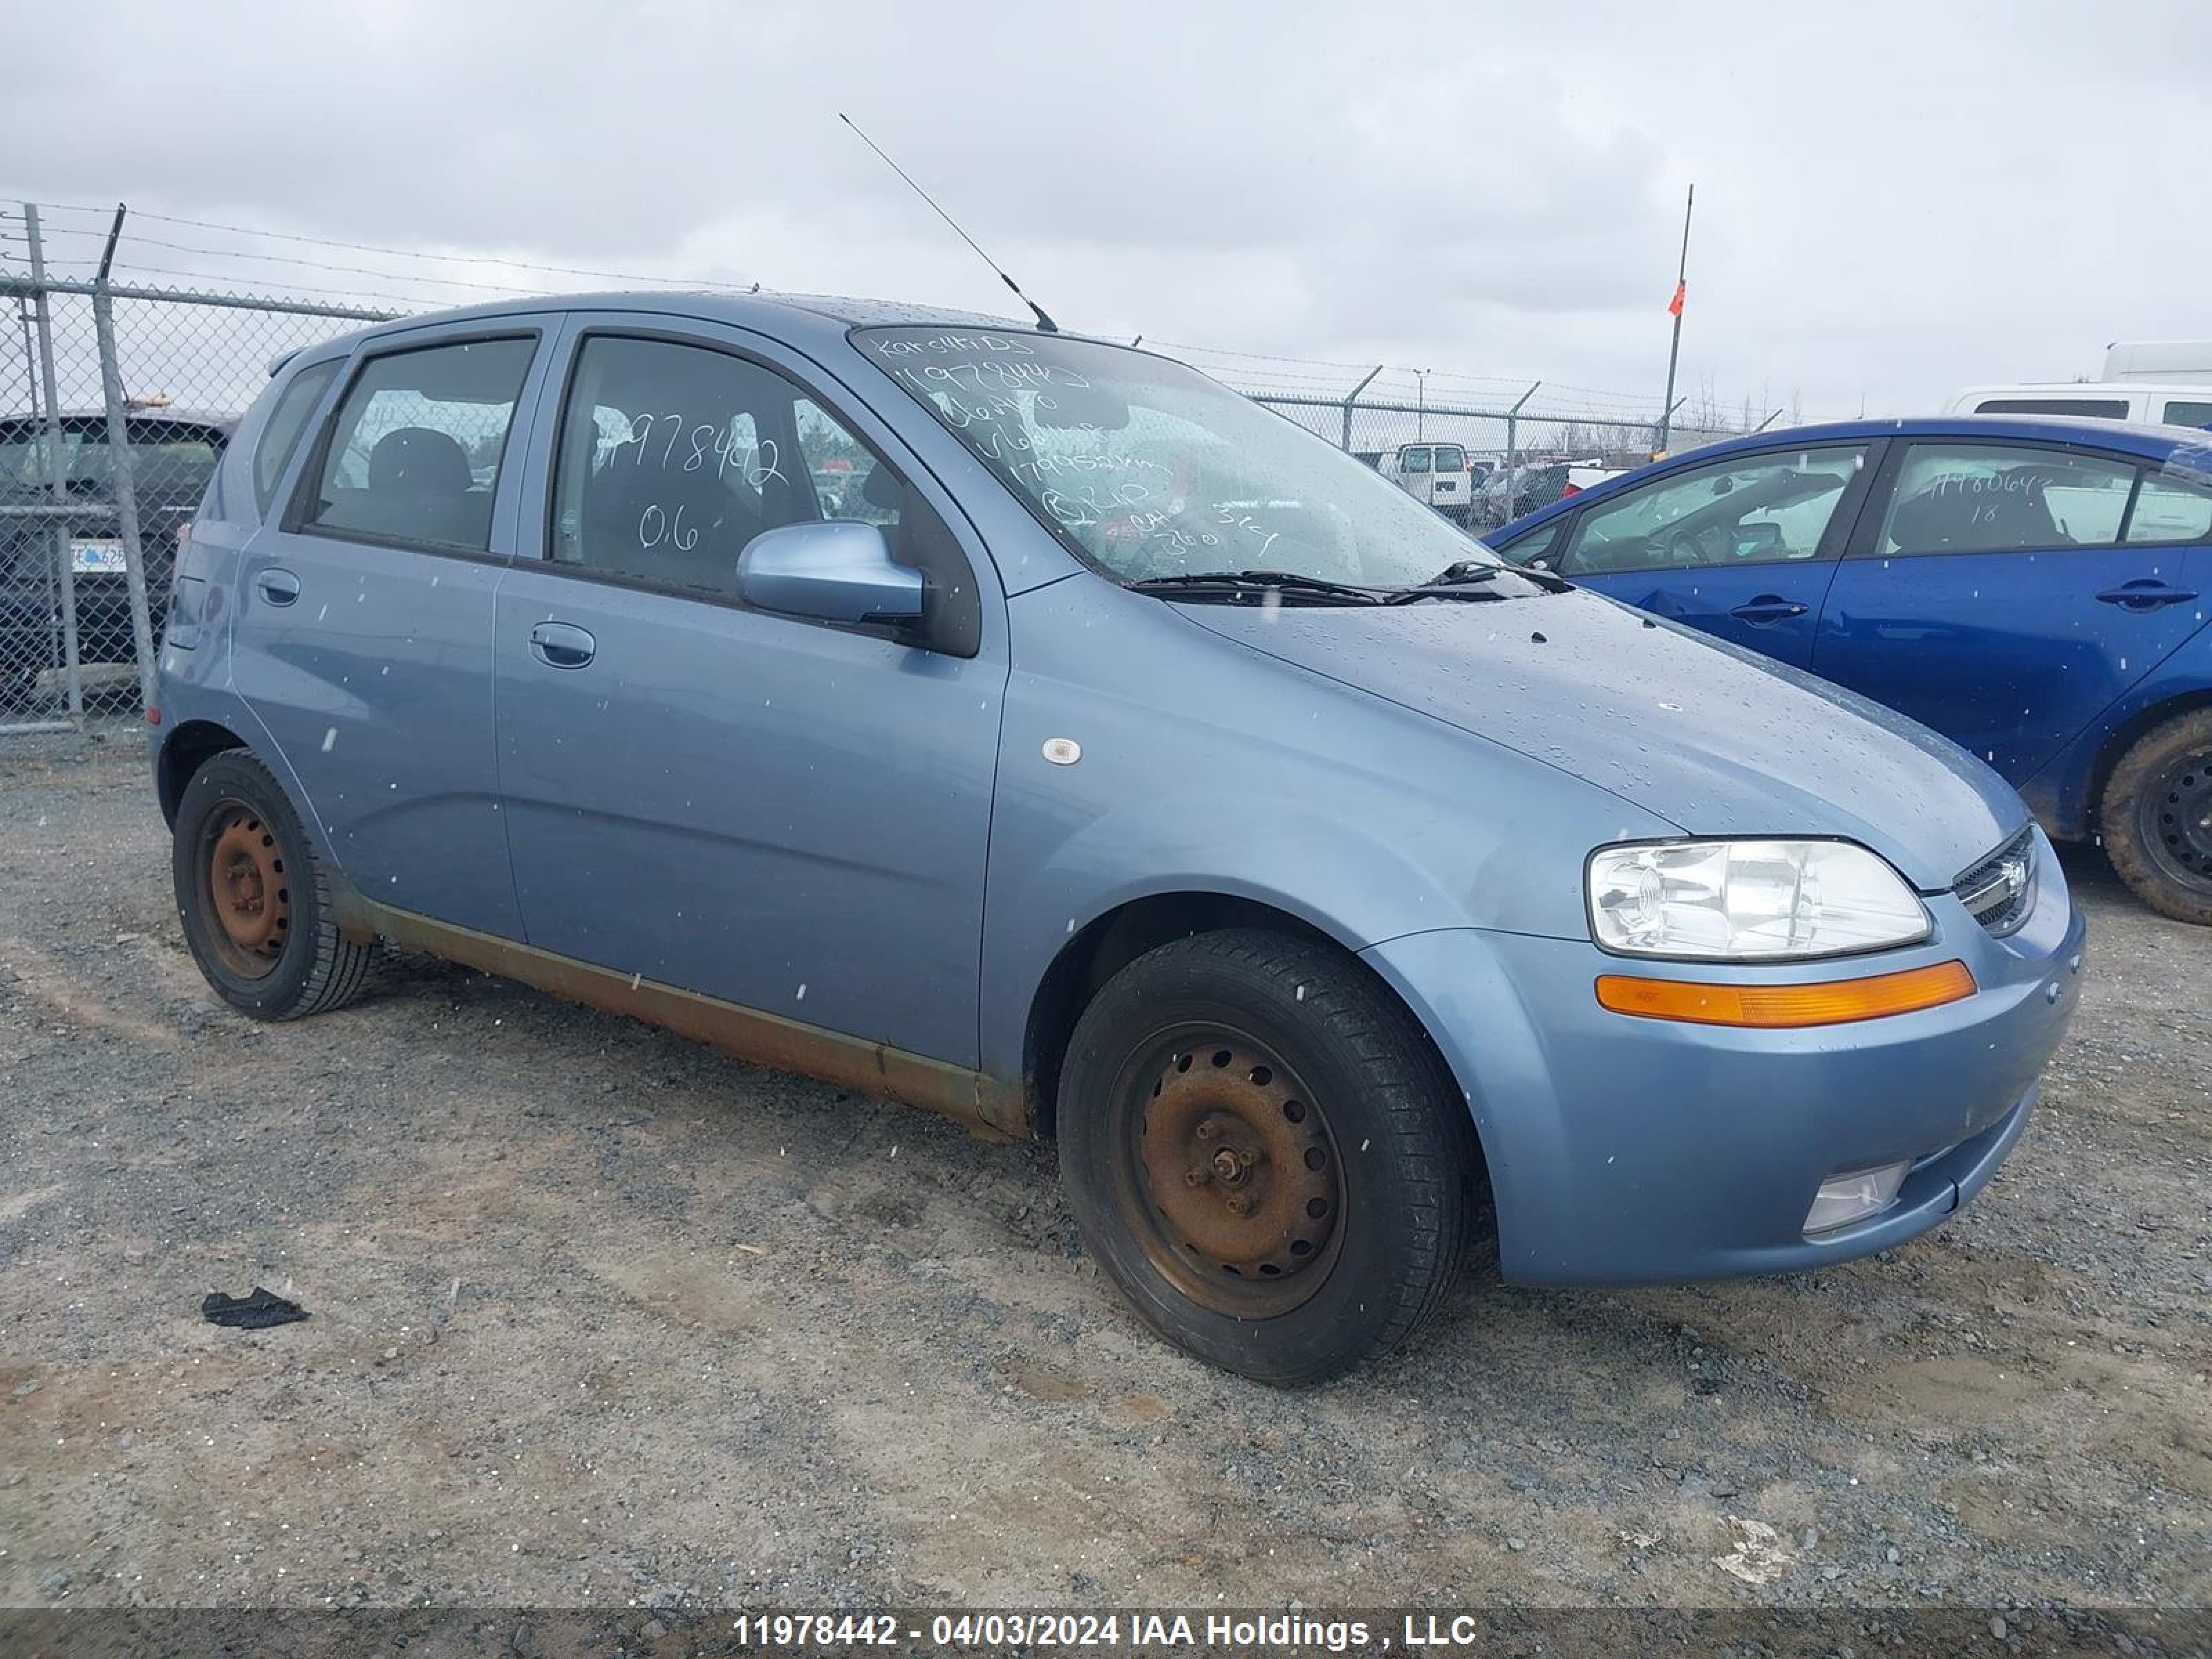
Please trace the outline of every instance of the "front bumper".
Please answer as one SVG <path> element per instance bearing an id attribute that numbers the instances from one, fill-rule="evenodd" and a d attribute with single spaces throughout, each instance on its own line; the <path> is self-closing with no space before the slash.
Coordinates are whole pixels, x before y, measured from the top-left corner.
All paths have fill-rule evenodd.
<path id="1" fill-rule="evenodd" d="M 1948 895 L 1929 899 L 1936 934 L 1925 945 L 1859 958 L 1769 969 L 1650 964 L 1651 972 L 1750 982 L 1832 979 L 1961 959 L 1975 976 L 1975 995 L 1918 1012 L 1809 1030 L 1755 1030 L 1632 1018 L 1599 1008 L 1592 990 L 1597 975 L 1628 969 L 1587 942 L 1455 929 L 1406 936 L 1362 953 L 1407 1000 L 1439 1044 L 1467 1095 L 1483 1146 L 1498 1212 L 1502 1270 L 1509 1279 L 1531 1284 L 1650 1283 L 1796 1270 L 1888 1248 L 1936 1224 L 1984 1186 L 2022 1132 L 2039 1096 L 2038 1077 L 2063 1036 L 2077 1000 L 2085 928 L 2047 844 L 2037 909 L 2011 937 L 1993 939 Z M 1802 1228 L 1816 1190 L 1830 1175 L 1916 1159 L 1893 1204 L 1878 1214 L 1810 1239 Z"/>

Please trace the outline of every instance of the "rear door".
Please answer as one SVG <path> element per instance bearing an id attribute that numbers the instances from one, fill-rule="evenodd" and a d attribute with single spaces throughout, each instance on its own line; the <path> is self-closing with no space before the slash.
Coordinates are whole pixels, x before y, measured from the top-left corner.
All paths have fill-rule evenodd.
<path id="1" fill-rule="evenodd" d="M 524 423 L 541 342 L 556 319 L 521 316 L 380 337 L 356 360 L 283 507 L 245 547 L 231 627 L 234 681 L 346 877 L 369 899 L 504 937 L 520 937 L 499 799 L 492 719 L 493 595 L 513 546 Z"/>
<path id="2" fill-rule="evenodd" d="M 1471 501 L 1471 478 L 1463 447 L 1454 444 L 1439 444 L 1431 448 L 1431 487 L 1428 500 L 1431 506 L 1455 519 L 1463 518 Z"/>
<path id="3" fill-rule="evenodd" d="M 1896 445 L 1830 592 L 1812 665 L 1816 672 L 1881 702 L 1955 739 L 2015 782 L 2026 778 L 2202 624 L 2203 554 L 2212 499 L 2191 480 L 2145 472 L 2134 457 L 2055 445 L 1928 440 Z"/>
<path id="4" fill-rule="evenodd" d="M 550 512 L 505 578 L 497 603 L 496 689 L 501 771 L 515 875 L 530 945 L 565 957 L 966 1067 L 975 1064 L 984 868 L 1006 663 L 1004 605 L 980 545 L 953 530 L 958 510 L 873 416 L 784 346 L 738 328 L 605 314 L 571 331 L 558 409 L 549 405 L 531 497 Z M 835 515 L 878 524 L 896 557 L 925 571 L 927 641 L 882 624 L 834 626 L 750 609 L 735 592 L 738 554 L 763 530 Z"/>
<path id="5" fill-rule="evenodd" d="M 1847 443 L 1752 453 L 1674 471 L 1582 508 L 1565 549 L 1549 562 L 1576 582 L 1794 665 L 1809 665 L 1820 615 L 1845 538 L 1872 476 L 1877 445 Z"/>

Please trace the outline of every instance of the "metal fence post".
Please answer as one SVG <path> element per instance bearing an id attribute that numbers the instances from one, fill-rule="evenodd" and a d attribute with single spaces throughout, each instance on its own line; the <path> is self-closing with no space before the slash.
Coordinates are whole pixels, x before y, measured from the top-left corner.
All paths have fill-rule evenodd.
<path id="1" fill-rule="evenodd" d="M 1507 436 L 1506 458 L 1507 477 L 1502 524 L 1510 524 L 1517 515 L 1516 512 L 1519 465 L 1516 446 L 1518 415 L 1522 409 L 1543 383 L 1540 380 L 1533 384 L 1509 410 L 1506 416 Z"/>
<path id="2" fill-rule="evenodd" d="M 63 447 L 50 308 L 37 204 L 26 202 L 24 208 L 28 257 L 35 289 L 33 297 L 45 422 L 49 487 L 57 509 L 67 507 L 67 459 Z M 58 516 L 52 532 L 52 550 L 61 599 L 64 637 L 63 669 L 68 713 L 72 720 L 82 720 L 83 705 L 74 566 L 67 519 Z"/>
<path id="3" fill-rule="evenodd" d="M 125 208 L 118 206 L 95 282 L 92 298 L 110 448 L 112 456 L 118 535 L 124 553 L 143 712 L 155 709 L 155 668 L 150 615 L 136 497 L 134 462 L 129 442 L 125 395 L 115 337 L 109 276 L 115 246 L 124 222 Z"/>
<path id="4" fill-rule="evenodd" d="M 1383 365 L 1378 365 L 1365 375 L 1343 400 L 1341 422 L 1340 448 L 1348 454 L 1352 449 L 1353 407 L 1359 395 L 1382 372 Z"/>

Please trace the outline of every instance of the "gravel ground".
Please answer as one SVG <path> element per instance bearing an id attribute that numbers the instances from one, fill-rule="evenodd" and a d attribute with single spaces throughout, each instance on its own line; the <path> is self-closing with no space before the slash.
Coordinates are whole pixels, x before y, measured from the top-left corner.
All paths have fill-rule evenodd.
<path id="1" fill-rule="evenodd" d="M 938 1120 L 785 1076 L 474 973 L 409 958 L 352 1010 L 291 1026 L 257 1025 L 218 1005 L 183 952 L 168 896 L 167 844 L 135 738 L 0 746 L 0 1606 L 422 1604 L 683 1607 L 703 1603 L 1793 1605 L 2203 1607 L 2212 1591 L 2212 935 L 2148 915 L 2087 852 L 2068 861 L 2093 927 L 2086 1001 L 2024 1145 L 1976 1206 L 1911 1247 L 1814 1277 L 1638 1293 L 1530 1293 L 1478 1274 L 1419 1349 L 1323 1391 L 1285 1395 L 1212 1371 L 1161 1346 L 1126 1312 L 1079 1249 L 1047 1147 L 988 1146 Z M 259 1284 L 299 1298 L 311 1321 L 256 1334 L 203 1323 L 201 1297 Z"/>

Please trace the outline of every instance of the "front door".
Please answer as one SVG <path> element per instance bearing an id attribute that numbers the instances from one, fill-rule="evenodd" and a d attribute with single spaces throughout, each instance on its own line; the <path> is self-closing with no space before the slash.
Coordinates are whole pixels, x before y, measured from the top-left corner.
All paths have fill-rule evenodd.
<path id="1" fill-rule="evenodd" d="M 1678 471 L 1583 508 L 1556 568 L 1574 581 L 1796 666 L 1810 663 L 1816 626 L 1841 547 L 1870 474 L 1869 445 L 1847 444 L 1755 453 Z"/>
<path id="2" fill-rule="evenodd" d="M 2205 542 L 2212 503 L 2200 485 L 2150 472 L 2126 456 L 2030 444 L 1923 441 L 1897 451 L 1832 587 L 1813 663 L 1814 672 L 1885 703 L 1954 738 L 2016 783 L 2031 775 L 2203 623 L 2203 554 L 2190 548 Z"/>
<path id="3" fill-rule="evenodd" d="M 465 333 L 448 328 L 380 341 L 350 368 L 335 412 L 301 462 L 293 494 L 246 546 L 232 630 L 234 683 L 344 876 L 369 899 L 507 938 L 520 937 L 497 789 L 491 700 L 494 593 L 512 546 L 521 434 L 514 432 L 548 318 L 505 318 Z"/>
<path id="4" fill-rule="evenodd" d="M 525 548 L 499 590 L 495 648 L 498 741 L 515 878 L 530 945 L 602 967 L 964 1066 L 975 1065 L 984 864 L 1006 663 L 1003 606 L 980 548 L 963 550 L 951 501 L 885 457 L 897 451 L 885 428 L 830 390 L 802 383 L 778 347 L 732 329 L 672 338 L 665 319 L 595 319 L 570 341 L 544 544 Z M 829 626 L 747 609 L 735 595 L 738 553 L 762 530 L 823 517 L 858 518 L 882 526 L 896 556 L 925 571 L 925 636 L 880 625 Z"/>

